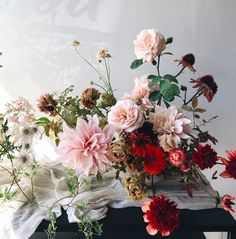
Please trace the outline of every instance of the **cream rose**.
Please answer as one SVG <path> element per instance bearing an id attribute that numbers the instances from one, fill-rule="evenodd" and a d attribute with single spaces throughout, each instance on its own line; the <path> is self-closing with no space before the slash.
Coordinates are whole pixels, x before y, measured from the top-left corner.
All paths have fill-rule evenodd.
<path id="1" fill-rule="evenodd" d="M 114 126 L 115 128 L 126 131 L 126 132 L 130 132 L 142 126 L 142 125 L 144 121 L 144 117 L 143 112 L 138 105 L 135 104 L 132 100 L 126 99 L 125 100 L 121 100 L 116 103 L 117 104 L 112 107 L 111 106 L 111 110 L 108 114 L 108 123 Z"/>
<path id="2" fill-rule="evenodd" d="M 135 52 L 137 59 L 143 59 L 144 62 L 150 62 L 155 59 L 158 55 L 160 55 L 165 48 L 166 48 L 165 39 L 163 35 L 157 30 L 152 29 L 149 29 L 141 31 L 134 42 L 135 50 Z"/>

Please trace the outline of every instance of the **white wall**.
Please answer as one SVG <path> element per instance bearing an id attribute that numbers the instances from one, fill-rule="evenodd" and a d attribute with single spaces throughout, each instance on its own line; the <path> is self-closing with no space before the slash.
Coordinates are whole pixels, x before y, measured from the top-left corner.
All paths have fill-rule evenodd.
<path id="1" fill-rule="evenodd" d="M 115 0 L 7 0 L 0 0 L 0 51 L 4 53 L 0 58 L 0 64 L 5 65 L 0 71 L 0 100 L 1 105 L 9 98 L 21 95 L 31 100 L 36 100 L 42 93 L 54 90 L 61 90 L 70 84 L 75 84 L 79 91 L 89 85 L 90 80 L 96 80 L 96 75 L 78 58 L 70 44 L 71 40 L 76 38 L 81 41 L 81 52 L 88 56 L 92 62 L 96 63 L 95 54 L 100 47 L 109 48 L 113 57 L 112 62 L 112 75 L 114 88 L 118 88 L 117 96 L 121 96 L 124 91 L 130 91 L 133 84 L 133 78 L 152 71 L 150 67 L 143 67 L 139 70 L 131 71 L 128 66 L 134 58 L 133 41 L 141 29 L 148 28 L 157 28 L 166 36 L 174 36 L 174 43 L 169 48 L 176 55 L 175 59 L 186 53 L 193 52 L 196 57 L 196 67 L 198 71 L 196 77 L 208 73 L 213 75 L 219 86 L 219 91 L 213 103 L 209 105 L 203 100 L 203 106 L 208 106 L 208 115 L 221 115 L 210 127 L 219 141 L 216 148 L 222 156 L 225 149 L 236 149 L 236 126 L 235 121 L 236 113 L 235 104 L 236 96 L 235 92 L 236 86 L 235 72 L 236 68 L 236 48 L 235 44 L 236 30 L 236 1 L 232 0 Z M 232 180 L 220 180 L 211 184 L 222 193 L 228 193 L 236 195 L 236 182 Z M 163 62 L 162 71 L 176 71 L 175 64 Z M 187 81 L 192 75 L 186 72 L 182 80 Z"/>

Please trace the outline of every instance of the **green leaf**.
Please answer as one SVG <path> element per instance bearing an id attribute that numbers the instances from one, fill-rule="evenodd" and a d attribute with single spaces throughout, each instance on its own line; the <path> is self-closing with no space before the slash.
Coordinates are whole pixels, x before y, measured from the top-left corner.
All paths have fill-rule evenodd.
<path id="1" fill-rule="evenodd" d="M 191 104 L 192 104 L 193 109 L 194 109 L 198 106 L 198 98 L 196 97 L 195 96 L 192 100 Z M 195 111 L 196 111 L 197 110 L 195 110 Z"/>
<path id="2" fill-rule="evenodd" d="M 50 123 L 50 120 L 49 119 L 45 117 L 42 117 L 36 120 L 36 124 L 45 125 Z"/>
<path id="3" fill-rule="evenodd" d="M 201 108 L 197 108 L 193 111 L 199 113 L 203 113 L 206 112 L 206 109 Z"/>
<path id="4" fill-rule="evenodd" d="M 171 44 L 173 41 L 173 37 L 168 37 L 166 40 L 166 45 L 169 44 Z"/>
<path id="5" fill-rule="evenodd" d="M 156 86 L 158 82 L 160 82 L 161 79 L 163 79 L 159 76 L 154 75 L 150 75 L 149 74 L 148 79 L 152 80 L 151 81 L 149 85 L 149 88 L 153 88 L 151 87 Z"/>
<path id="6" fill-rule="evenodd" d="M 171 82 L 173 82 L 178 83 L 177 78 L 176 80 L 175 76 L 168 74 L 167 74 L 162 78 L 167 79 Z"/>
<path id="7" fill-rule="evenodd" d="M 154 92 L 150 93 L 149 98 L 151 101 L 155 101 L 159 99 L 160 99 L 161 95 L 160 91 L 159 90 L 155 90 L 157 91 L 152 91 Z"/>
<path id="8" fill-rule="evenodd" d="M 183 109 L 189 112 L 192 112 L 193 110 L 193 108 L 191 106 L 183 105 L 182 108 Z"/>
<path id="9" fill-rule="evenodd" d="M 133 61 L 130 67 L 131 69 L 135 69 L 142 65 L 143 64 L 143 60 L 141 59 L 137 59 Z"/>
<path id="10" fill-rule="evenodd" d="M 159 89 L 162 94 L 164 94 L 165 91 L 170 88 L 171 84 L 169 80 L 167 79 L 162 80 L 160 81 L 160 85 Z"/>

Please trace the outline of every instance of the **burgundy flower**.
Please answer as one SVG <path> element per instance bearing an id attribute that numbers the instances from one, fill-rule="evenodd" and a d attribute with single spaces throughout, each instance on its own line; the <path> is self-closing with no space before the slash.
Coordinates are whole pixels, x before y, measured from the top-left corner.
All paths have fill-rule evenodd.
<path id="1" fill-rule="evenodd" d="M 231 178 L 236 179 L 236 151 L 234 150 L 232 151 L 226 151 L 226 154 L 229 160 L 228 160 L 221 158 L 221 160 L 225 166 L 225 171 L 220 174 L 220 176 L 224 177 L 225 178 Z"/>
<path id="2" fill-rule="evenodd" d="M 195 88 L 199 88 L 199 91 L 207 98 L 208 102 L 211 102 L 217 91 L 218 87 L 214 80 L 214 78 L 210 75 L 206 75 L 204 76 L 194 80 L 193 78 L 190 82 L 196 84 L 192 87 Z"/>
<path id="3" fill-rule="evenodd" d="M 143 157 L 144 159 L 146 150 L 145 147 L 146 145 L 151 143 L 151 138 L 147 135 L 145 133 L 141 133 L 136 131 L 130 134 L 131 144 L 132 153 L 133 155 L 139 157 Z"/>
<path id="4" fill-rule="evenodd" d="M 173 230 L 179 226 L 179 210 L 176 205 L 175 202 L 169 200 L 164 197 L 166 196 L 160 195 L 162 196 L 152 198 L 152 201 L 146 201 L 142 206 L 142 210 L 145 214 L 144 217 L 144 221 L 148 223 L 148 225 L 146 228 L 147 232 L 151 235 L 156 235 L 158 232 L 162 234 L 162 236 L 168 236 Z"/>
<path id="5" fill-rule="evenodd" d="M 197 151 L 194 151 L 192 157 L 192 161 L 197 165 L 203 170 L 207 168 L 211 168 L 215 165 L 217 160 L 218 160 L 217 153 L 213 150 L 209 144 L 207 144 L 204 146 L 200 144 L 199 144 L 197 148 Z"/>
<path id="6" fill-rule="evenodd" d="M 191 165 L 190 165 L 189 161 L 184 161 L 182 165 L 180 167 L 180 171 L 184 173 L 188 173 L 191 169 Z"/>
<path id="7" fill-rule="evenodd" d="M 190 68 L 188 69 L 192 71 L 193 72 L 195 72 L 196 71 L 194 67 L 193 66 L 195 62 L 195 58 L 193 54 L 191 53 L 184 55 L 181 60 L 176 60 L 180 63 L 178 64 L 181 65 L 185 68 Z"/>
<path id="8" fill-rule="evenodd" d="M 172 165 L 176 167 L 180 167 L 182 165 L 186 158 L 186 155 L 184 150 L 180 148 L 176 148 L 172 149 L 169 153 L 169 160 Z"/>
<path id="9" fill-rule="evenodd" d="M 235 203 L 230 200 L 235 200 L 235 197 L 229 195 L 225 195 L 221 198 L 220 203 L 221 207 L 227 211 L 230 212 L 234 212 L 233 208 L 232 210 L 232 205 L 235 205 Z"/>
<path id="10" fill-rule="evenodd" d="M 42 112 L 49 113 L 51 117 L 56 115 L 56 111 L 57 101 L 52 98 L 54 97 L 50 94 L 45 94 L 41 96 L 38 100 L 38 107 Z"/>
<path id="11" fill-rule="evenodd" d="M 145 165 L 144 170 L 151 175 L 156 175 L 160 174 L 164 171 L 166 167 L 165 152 L 159 147 L 158 147 L 151 145 L 146 145 L 145 150 L 145 157 L 144 161 Z"/>

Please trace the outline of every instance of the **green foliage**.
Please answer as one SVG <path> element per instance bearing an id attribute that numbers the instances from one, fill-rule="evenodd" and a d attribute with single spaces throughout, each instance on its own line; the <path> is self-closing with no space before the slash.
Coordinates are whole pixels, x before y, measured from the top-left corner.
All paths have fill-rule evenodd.
<path id="1" fill-rule="evenodd" d="M 143 64 L 143 60 L 141 59 L 138 59 L 134 60 L 131 64 L 130 68 L 132 69 L 136 69 L 137 68 Z"/>
<path id="2" fill-rule="evenodd" d="M 82 212 L 82 215 L 79 222 L 77 223 L 78 227 L 78 230 L 84 234 L 85 238 L 86 239 L 91 239 L 95 236 L 101 236 L 103 231 L 102 229 L 103 225 L 97 221 L 92 220 L 90 216 L 88 214 L 88 204 L 84 203 L 82 203 L 76 207 Z"/>
<path id="3" fill-rule="evenodd" d="M 57 217 L 55 212 L 50 211 L 49 214 L 49 224 L 47 230 L 45 230 L 46 234 L 48 239 L 54 239 L 56 235 L 56 229 L 57 229 L 56 225 L 56 221 Z"/>

